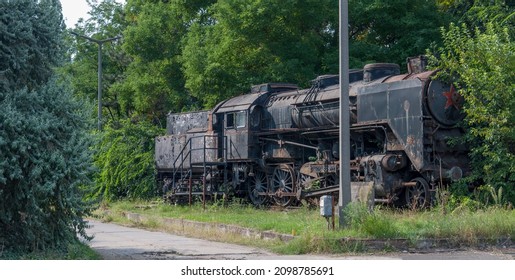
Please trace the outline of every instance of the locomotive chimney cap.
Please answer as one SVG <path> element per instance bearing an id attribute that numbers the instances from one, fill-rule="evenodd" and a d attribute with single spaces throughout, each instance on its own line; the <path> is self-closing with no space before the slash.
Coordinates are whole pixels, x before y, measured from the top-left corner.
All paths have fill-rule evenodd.
<path id="1" fill-rule="evenodd" d="M 368 82 L 381 78 L 393 75 L 397 75 L 400 74 L 400 67 L 398 64 L 390 63 L 375 63 L 371 64 L 368 64 L 364 66 L 364 82 Z"/>
<path id="2" fill-rule="evenodd" d="M 261 93 L 272 93 L 286 91 L 296 90 L 299 88 L 296 84 L 286 83 L 264 83 L 266 84 L 254 85 L 251 88 L 251 92 L 252 94 Z"/>
<path id="3" fill-rule="evenodd" d="M 400 67 L 398 64 L 392 63 L 373 63 L 369 64 L 366 64 L 364 67 L 365 72 L 366 70 L 385 69 L 389 69 L 393 70 L 398 69 L 400 72 Z"/>
<path id="4" fill-rule="evenodd" d="M 312 86 L 316 86 L 322 88 L 324 88 L 333 85 L 339 84 L 339 75 L 329 74 L 331 75 L 322 75 L 317 77 L 313 80 L 311 80 L 311 82 Z"/>

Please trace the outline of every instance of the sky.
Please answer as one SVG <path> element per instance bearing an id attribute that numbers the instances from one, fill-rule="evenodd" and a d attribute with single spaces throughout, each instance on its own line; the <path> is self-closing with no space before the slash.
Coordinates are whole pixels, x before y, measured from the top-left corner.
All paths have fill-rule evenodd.
<path id="1" fill-rule="evenodd" d="M 90 8 L 85 0 L 59 0 L 61 1 L 63 17 L 64 17 L 67 28 L 73 28 L 77 22 L 80 17 L 85 19 L 89 18 L 88 11 L 89 13 Z M 123 3 L 126 1 L 124 0 L 116 0 L 116 2 Z"/>

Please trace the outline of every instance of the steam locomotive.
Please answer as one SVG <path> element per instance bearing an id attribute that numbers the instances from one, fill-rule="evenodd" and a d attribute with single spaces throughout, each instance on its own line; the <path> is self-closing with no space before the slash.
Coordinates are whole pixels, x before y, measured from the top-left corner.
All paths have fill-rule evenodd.
<path id="1" fill-rule="evenodd" d="M 251 92 L 223 101 L 211 110 L 167 115 L 167 135 L 155 138 L 155 156 L 158 182 L 166 199 L 174 203 L 183 203 L 231 195 L 246 197 L 256 206 L 272 203 L 283 207 L 324 194 L 337 193 L 339 181 L 339 104 L 340 92 L 338 75 L 324 75 L 313 80 L 311 88 L 299 89 L 296 85 L 284 83 L 270 83 L 253 86 Z M 375 202 L 412 207 L 426 207 L 430 205 L 438 187 L 459 179 L 469 172 L 467 150 L 463 145 L 449 145 L 449 139 L 462 137 L 464 131 L 457 125 L 463 117 L 461 110 L 463 99 L 453 87 L 434 78 L 436 71 L 425 71 L 425 59 L 421 57 L 408 58 L 408 73 L 401 75 L 399 65 L 386 63 L 368 64 L 361 70 L 352 70 L 349 75 L 350 135 L 351 185 L 367 184 L 373 187 Z"/>

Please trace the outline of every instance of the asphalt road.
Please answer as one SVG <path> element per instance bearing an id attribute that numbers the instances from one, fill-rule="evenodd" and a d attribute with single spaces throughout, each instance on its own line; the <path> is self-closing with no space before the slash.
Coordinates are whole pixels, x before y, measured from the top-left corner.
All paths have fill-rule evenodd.
<path id="1" fill-rule="evenodd" d="M 330 259 L 375 260 L 511 260 L 515 259 L 515 248 L 496 249 L 487 251 L 465 250 L 467 251 L 446 250 L 422 253 L 412 253 L 406 252 L 382 254 L 342 255 L 277 255 L 264 250 L 245 246 L 210 241 L 145 230 L 98 222 L 99 221 L 90 221 L 91 228 L 87 232 L 95 238 L 87 243 L 105 259 L 112 260 L 230 260 L 293 260 L 298 259 L 311 260 Z"/>

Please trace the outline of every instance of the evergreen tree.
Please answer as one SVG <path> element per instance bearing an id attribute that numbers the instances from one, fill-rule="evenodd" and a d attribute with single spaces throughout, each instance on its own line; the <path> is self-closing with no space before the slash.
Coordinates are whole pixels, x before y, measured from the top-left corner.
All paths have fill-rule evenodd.
<path id="1" fill-rule="evenodd" d="M 62 19 L 60 2 L 56 0 L 44 0 L 40 1 L 21 0 L 17 1 L 1 1 L 0 6 L 0 58 L 0 91 L 20 89 L 26 87 L 31 90 L 46 82 L 52 74 L 52 67 L 58 64 L 62 56 L 58 55 L 62 52 L 62 30 L 64 26 Z"/>
<path id="2" fill-rule="evenodd" d="M 85 223 L 82 218 L 88 209 L 82 200 L 81 187 L 87 184 L 91 166 L 88 135 L 86 131 L 88 124 L 83 116 L 84 106 L 73 99 L 70 88 L 59 82 L 52 70 L 62 59 L 62 32 L 63 24 L 59 0 L 20 0 L 18 1 L 1 1 L 0 6 L 1 29 L 0 36 L 0 50 L 2 54 L 2 88 L 0 95 L 0 168 L 0 257 L 9 257 L 8 253 L 22 253 L 47 249 L 66 249 L 68 244 L 77 240 L 77 234 L 85 236 Z"/>

